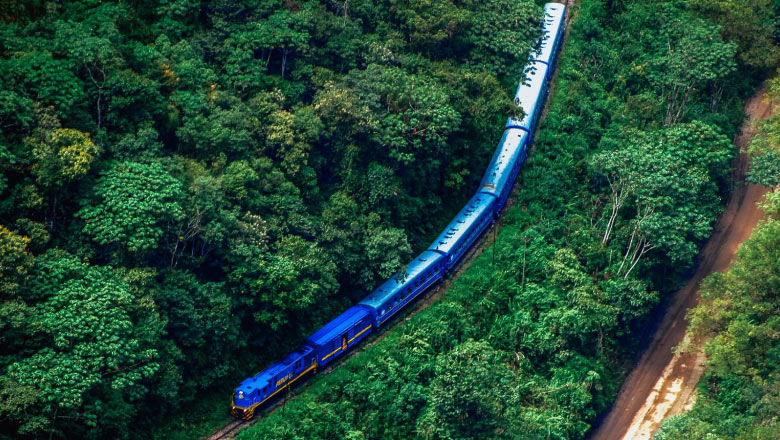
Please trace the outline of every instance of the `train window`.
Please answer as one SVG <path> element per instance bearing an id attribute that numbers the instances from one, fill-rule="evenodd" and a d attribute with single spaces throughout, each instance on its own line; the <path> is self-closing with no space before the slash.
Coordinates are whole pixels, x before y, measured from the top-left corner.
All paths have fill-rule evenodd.
<path id="1" fill-rule="evenodd" d="M 297 369 L 301 367 L 302 361 L 300 358 L 299 360 L 295 362 L 294 368 Z"/>

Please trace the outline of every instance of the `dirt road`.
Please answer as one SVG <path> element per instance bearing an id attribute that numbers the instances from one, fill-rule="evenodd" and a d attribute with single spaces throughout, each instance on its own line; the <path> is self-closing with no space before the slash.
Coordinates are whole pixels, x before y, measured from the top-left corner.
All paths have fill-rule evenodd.
<path id="1" fill-rule="evenodd" d="M 719 219 L 713 234 L 700 255 L 700 263 L 694 275 L 681 290 L 674 293 L 667 310 L 650 344 L 624 383 L 610 412 L 589 438 L 593 440 L 642 440 L 651 439 L 665 418 L 682 412 L 692 404 L 696 386 L 703 372 L 703 355 L 699 353 L 674 354 L 672 350 L 683 341 L 687 327 L 686 312 L 697 304 L 699 297 L 698 291 L 700 283 L 704 278 L 715 271 L 726 271 L 741 243 L 747 239 L 764 213 L 756 205 L 766 192 L 765 188 L 755 185 L 740 185 L 732 193 L 726 209 Z M 743 133 L 734 140 L 740 148 L 740 154 L 735 163 L 734 181 L 741 182 L 748 167 L 748 158 L 744 151 L 755 132 L 755 120 L 770 117 L 771 109 L 764 99 L 763 87 L 757 95 L 748 101 L 745 111 L 752 118 L 743 125 Z"/>

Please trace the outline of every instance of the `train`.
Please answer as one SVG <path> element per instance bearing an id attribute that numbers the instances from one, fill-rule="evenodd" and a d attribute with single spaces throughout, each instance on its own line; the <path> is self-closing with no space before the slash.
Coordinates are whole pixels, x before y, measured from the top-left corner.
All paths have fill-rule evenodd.
<path id="1" fill-rule="evenodd" d="M 253 418 L 257 409 L 303 378 L 332 363 L 370 335 L 379 331 L 395 316 L 430 287 L 449 275 L 481 234 L 499 218 L 518 174 L 527 156 L 527 151 L 541 115 L 558 53 L 563 40 L 565 28 L 565 5 L 557 3 L 547 3 L 544 8 L 541 37 L 524 70 L 524 79 L 517 87 L 513 103 L 523 110 L 523 117 L 508 117 L 503 135 L 475 194 L 430 246 L 410 263 L 403 274 L 397 274 L 382 284 L 357 304 L 347 310 L 307 338 L 299 348 L 258 374 L 241 382 L 232 398 L 231 412 L 234 417 L 246 420 Z"/>

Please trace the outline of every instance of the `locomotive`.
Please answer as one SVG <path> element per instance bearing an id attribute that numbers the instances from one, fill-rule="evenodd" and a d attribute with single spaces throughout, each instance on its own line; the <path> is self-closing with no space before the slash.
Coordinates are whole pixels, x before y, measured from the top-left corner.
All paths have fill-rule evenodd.
<path id="1" fill-rule="evenodd" d="M 397 274 L 382 284 L 361 301 L 325 325 L 309 337 L 298 349 L 260 373 L 241 382 L 233 396 L 231 413 L 237 418 L 248 420 L 252 418 L 259 407 L 307 375 L 331 363 L 371 334 L 380 331 L 389 320 L 428 288 L 449 274 L 482 233 L 499 217 L 526 156 L 547 95 L 548 85 L 554 71 L 554 65 L 563 39 L 565 6 L 558 3 L 549 3 L 544 6 L 543 32 L 537 51 L 533 52 L 525 69 L 525 81 L 519 84 L 513 102 L 525 112 L 523 118 L 509 118 L 501 139 L 476 193 L 426 251 L 417 256 L 408 266 L 404 274 Z"/>

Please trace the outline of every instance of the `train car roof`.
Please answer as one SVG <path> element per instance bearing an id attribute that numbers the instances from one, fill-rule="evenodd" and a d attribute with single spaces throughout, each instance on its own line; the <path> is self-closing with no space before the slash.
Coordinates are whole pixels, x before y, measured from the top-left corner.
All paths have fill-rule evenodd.
<path id="1" fill-rule="evenodd" d="M 441 235 L 430 245 L 429 250 L 443 252 L 449 254 L 455 245 L 466 233 L 470 225 L 483 213 L 490 208 L 492 204 L 497 198 L 488 194 L 476 193 L 450 223 Z"/>
<path id="2" fill-rule="evenodd" d="M 353 325 L 369 315 L 369 311 L 360 306 L 353 306 L 337 317 L 323 326 L 322 328 L 307 338 L 307 342 L 313 345 L 320 346 L 344 333 Z"/>
<path id="3" fill-rule="evenodd" d="M 544 12 L 552 16 L 557 14 L 562 18 L 567 6 L 561 3 L 552 2 L 544 4 Z"/>
<path id="4" fill-rule="evenodd" d="M 242 381 L 237 390 L 238 391 L 243 391 L 248 394 L 250 392 L 254 389 L 262 388 L 272 382 L 274 376 L 305 355 L 313 350 L 310 347 L 302 346 L 295 351 L 289 354 L 280 362 L 276 362 L 258 374 Z"/>
<path id="5" fill-rule="evenodd" d="M 300 346 L 297 350 L 289 354 L 280 362 L 285 365 L 290 365 L 308 353 L 312 352 L 313 350 L 312 348 L 305 346 Z"/>
<path id="6" fill-rule="evenodd" d="M 504 133 L 480 184 L 479 190 L 489 192 L 498 195 L 512 173 L 506 172 L 510 165 L 514 163 L 512 159 L 517 157 L 520 153 L 524 140 L 528 135 L 527 131 L 517 128 L 508 128 Z"/>
<path id="7" fill-rule="evenodd" d="M 523 109 L 525 116 L 521 119 L 512 119 L 514 125 L 530 128 L 531 119 L 531 115 L 535 108 L 539 99 L 541 99 L 541 93 L 547 73 L 548 66 L 543 62 L 530 60 L 524 72 L 526 79 L 518 86 L 515 97 L 515 104 L 519 106 Z"/>
<path id="8" fill-rule="evenodd" d="M 382 284 L 359 303 L 373 308 L 376 310 L 394 297 L 394 295 L 405 288 L 416 276 L 434 266 L 444 257 L 440 253 L 429 251 L 425 251 L 416 257 L 408 266 L 403 278 L 398 278 L 398 273 Z"/>
<path id="9" fill-rule="evenodd" d="M 565 5 L 554 3 L 549 3 L 544 6 L 544 18 L 542 28 L 543 31 L 541 39 L 541 43 L 539 51 L 533 53 L 533 59 L 549 64 L 553 55 L 554 38 L 558 35 L 559 30 L 563 23 L 565 9 Z"/>
<path id="10" fill-rule="evenodd" d="M 261 389 L 270 384 L 274 376 L 286 368 L 287 366 L 279 362 L 276 362 L 257 375 L 243 380 L 237 389 L 237 391 L 244 391 L 245 394 L 249 394 L 256 389 Z"/>

